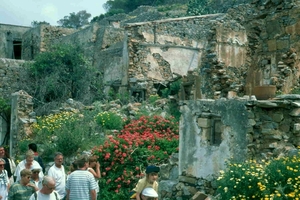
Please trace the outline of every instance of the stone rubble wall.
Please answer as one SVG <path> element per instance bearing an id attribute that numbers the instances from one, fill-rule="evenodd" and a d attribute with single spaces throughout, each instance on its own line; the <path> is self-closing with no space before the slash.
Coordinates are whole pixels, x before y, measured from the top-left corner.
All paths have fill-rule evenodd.
<path id="1" fill-rule="evenodd" d="M 180 123 L 185 125 L 180 127 L 180 146 L 178 166 L 178 178 L 177 182 L 170 179 L 169 181 L 164 180 L 160 182 L 160 193 L 163 200 L 172 199 L 190 199 L 198 192 L 213 196 L 216 189 L 216 179 L 220 171 L 225 169 L 227 160 L 242 162 L 246 160 L 264 160 L 297 154 L 300 141 L 300 95 L 291 94 L 289 95 L 280 95 L 273 99 L 269 100 L 257 100 L 252 97 L 246 96 L 242 98 L 228 99 L 187 101 L 183 101 L 181 107 L 182 117 Z"/>
<path id="2" fill-rule="evenodd" d="M 75 33 L 77 30 L 75 29 L 65 28 L 46 25 L 40 25 L 25 32 L 22 39 L 23 43 L 22 50 L 22 59 L 25 60 L 32 60 L 38 53 L 47 51 L 48 48 L 59 39 L 71 34 Z"/>
<path id="3" fill-rule="evenodd" d="M 11 59 L 0 58 L 0 89 L 1 97 L 5 99 L 10 99 L 12 93 L 19 90 L 26 88 L 26 83 L 28 83 L 27 75 L 25 71 L 25 63 L 27 63 L 23 60 L 19 60 Z"/>
<path id="4" fill-rule="evenodd" d="M 188 84 L 197 85 L 196 80 L 200 83 L 201 87 L 195 87 L 191 94 L 187 99 L 204 98 L 213 98 L 217 95 L 225 96 L 230 91 L 235 91 L 243 95 L 243 86 L 245 83 L 245 77 L 244 73 L 249 65 L 248 50 L 248 41 L 245 28 L 235 21 L 225 21 L 225 14 L 215 14 L 211 15 L 197 16 L 161 20 L 150 22 L 127 24 L 126 29 L 128 32 L 128 40 L 129 62 L 128 77 L 136 81 L 128 84 L 130 88 L 139 87 L 145 90 L 148 96 L 157 93 L 156 84 L 166 84 L 175 80 L 179 77 Z M 190 83 L 190 79 L 194 79 L 195 82 Z"/>
<path id="5" fill-rule="evenodd" d="M 12 94 L 11 115 L 10 139 L 10 155 L 11 155 L 16 158 L 18 157 L 20 153 L 18 147 L 19 141 L 30 138 L 30 134 L 32 133 L 30 126 L 32 123 L 36 122 L 36 116 L 34 112 L 33 111 L 33 98 L 24 91 L 22 90 L 19 91 Z"/>

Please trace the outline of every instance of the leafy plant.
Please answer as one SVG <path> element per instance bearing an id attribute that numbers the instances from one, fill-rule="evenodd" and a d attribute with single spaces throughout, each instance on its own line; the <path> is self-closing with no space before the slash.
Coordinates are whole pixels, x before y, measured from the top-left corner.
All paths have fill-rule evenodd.
<path id="1" fill-rule="evenodd" d="M 101 189 L 100 194 L 101 198 L 106 199 L 128 199 L 128 194 L 130 190 L 132 190 L 139 179 L 144 176 L 143 171 L 149 163 L 158 164 L 166 162 L 171 154 L 178 151 L 178 123 L 174 121 L 174 118 L 166 119 L 158 116 L 150 117 L 144 116 L 137 120 L 132 120 L 130 124 L 125 125 L 123 130 L 115 136 L 109 136 L 104 144 L 93 148 L 93 154 L 98 156 L 101 166 L 102 177 L 99 184 Z"/>
<path id="2" fill-rule="evenodd" d="M 98 113 L 95 117 L 96 122 L 102 127 L 106 129 L 113 130 L 121 130 L 123 126 L 123 120 L 121 116 L 113 112 L 109 112 L 105 111 L 105 112 Z"/>
<path id="3" fill-rule="evenodd" d="M 0 97 L 0 117 L 6 122 L 7 126 L 5 136 L 3 142 L 3 144 L 8 143 L 9 136 L 10 132 L 10 123 L 11 111 L 11 107 L 9 103 L 8 99 L 3 99 L 5 98 Z"/>
<path id="4" fill-rule="evenodd" d="M 210 13 L 209 0 L 190 0 L 188 4 L 188 9 L 187 11 L 188 15 L 202 15 Z"/>
<path id="5" fill-rule="evenodd" d="M 150 95 L 148 99 L 148 102 L 153 105 L 158 99 L 159 99 L 161 98 L 157 95 Z"/>
<path id="6" fill-rule="evenodd" d="M 83 51 L 81 47 L 75 45 L 65 44 L 53 45 L 47 52 L 40 53 L 29 66 L 29 71 L 31 75 L 33 85 L 31 86 L 35 92 L 33 96 L 41 102 L 61 101 L 69 98 L 80 99 L 85 99 L 89 91 L 85 88 L 89 88 L 95 77 L 91 75 L 95 70 L 91 67 L 90 63 L 87 58 L 83 55 Z"/>
<path id="7" fill-rule="evenodd" d="M 299 167 L 300 155 L 289 157 L 284 157 L 268 161 L 269 162 L 263 161 L 260 163 L 253 161 L 249 161 L 241 163 L 235 163 L 229 164 L 226 171 L 221 171 L 221 175 L 218 179 L 218 191 L 220 198 L 218 199 L 246 199 L 250 198 L 255 199 L 270 199 L 274 200 L 285 199 L 298 199 L 300 195 L 299 187 L 300 183 L 300 171 Z"/>
<path id="8" fill-rule="evenodd" d="M 162 92 L 162 97 L 164 98 L 168 98 L 169 95 L 174 95 L 178 94 L 179 91 L 181 86 L 181 81 L 180 79 L 176 81 L 175 81 L 171 83 L 170 83 L 169 87 L 164 89 L 160 92 Z"/>
<path id="9" fill-rule="evenodd" d="M 43 117 L 38 117 L 37 122 L 31 125 L 33 132 L 33 136 L 32 140 L 36 143 L 41 144 L 43 157 L 51 157 L 54 151 L 58 149 L 65 155 L 70 155 L 68 156 L 76 155 L 79 149 L 86 149 L 92 144 L 102 143 L 100 138 L 96 134 L 99 128 L 97 124 L 93 124 L 93 120 L 94 114 L 91 112 L 84 112 L 83 114 L 70 112 L 62 112 L 57 114 L 53 114 Z"/>

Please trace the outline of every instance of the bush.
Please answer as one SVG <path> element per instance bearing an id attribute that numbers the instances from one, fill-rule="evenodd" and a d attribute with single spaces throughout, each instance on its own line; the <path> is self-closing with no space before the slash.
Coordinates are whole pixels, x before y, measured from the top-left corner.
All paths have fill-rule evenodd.
<path id="1" fill-rule="evenodd" d="M 299 167 L 300 155 L 290 157 L 286 157 L 272 160 L 268 162 L 257 163 L 254 161 L 249 161 L 241 163 L 230 164 L 225 172 L 221 172 L 221 175 L 218 179 L 218 189 L 217 191 L 220 195 L 220 199 L 228 200 L 229 199 L 268 199 L 272 200 L 287 199 L 296 199 L 300 198 L 300 193 L 299 189 L 300 181 L 300 171 Z"/>
<path id="2" fill-rule="evenodd" d="M 93 148 L 93 154 L 99 157 L 99 161 L 101 165 L 102 178 L 99 181 L 101 198 L 106 199 L 128 199 L 129 191 L 133 189 L 140 178 L 144 176 L 143 171 L 149 164 L 158 164 L 167 162 L 171 154 L 178 151 L 178 123 L 174 121 L 174 118 L 167 119 L 157 116 L 152 117 L 141 117 L 140 119 L 131 121 L 131 123 L 125 125 L 123 130 L 115 136 L 109 136 L 103 145 Z"/>
<path id="3" fill-rule="evenodd" d="M 35 58 L 33 62 L 29 63 L 29 67 L 28 70 L 31 76 L 33 85 L 31 86 L 36 93 L 32 95 L 37 99 L 42 102 L 61 101 L 70 98 L 86 100 L 91 91 L 86 88 L 95 88 L 92 84 L 99 86 L 96 80 L 96 72 L 87 58 L 84 56 L 83 49 L 77 45 L 63 44 L 54 45 L 47 50 L 49 51 L 38 54 Z"/>
<path id="4" fill-rule="evenodd" d="M 46 158 L 52 157 L 55 151 L 59 151 L 68 156 L 76 155 L 79 149 L 83 149 L 88 148 L 91 143 L 94 145 L 98 143 L 102 143 L 101 138 L 95 134 L 99 128 L 96 124 L 93 123 L 93 119 L 94 115 L 92 111 L 87 111 L 82 114 L 70 112 L 62 112 L 57 114 L 53 114 L 43 117 L 37 117 L 37 123 L 31 125 L 33 132 L 33 141 L 38 144 L 41 144 L 43 150 L 42 155 Z"/>
<path id="5" fill-rule="evenodd" d="M 99 125 L 106 129 L 113 130 L 121 130 L 123 126 L 123 120 L 121 116 L 113 112 L 109 112 L 105 111 L 105 112 L 98 113 L 95 117 L 95 119 L 98 124 Z"/>

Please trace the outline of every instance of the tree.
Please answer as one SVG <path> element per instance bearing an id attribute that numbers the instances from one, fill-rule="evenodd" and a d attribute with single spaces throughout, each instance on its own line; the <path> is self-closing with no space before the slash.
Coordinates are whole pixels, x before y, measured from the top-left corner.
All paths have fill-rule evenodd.
<path id="1" fill-rule="evenodd" d="M 88 93 L 88 89 L 92 81 L 91 74 L 93 71 L 88 59 L 84 56 L 83 51 L 80 47 L 76 45 L 63 44 L 59 44 L 50 48 L 49 51 L 41 53 L 36 57 L 35 56 L 34 62 L 30 65 L 29 69 L 34 85 L 31 87 L 35 88 L 35 94 L 33 94 L 38 101 L 45 103 L 53 101 L 61 102 L 69 98 L 79 99 L 83 97 Z"/>
<path id="2" fill-rule="evenodd" d="M 140 6 L 144 5 L 153 6 L 154 4 L 157 5 L 159 1 L 160 4 L 161 2 L 162 1 L 152 0 L 108 0 L 103 6 L 105 10 L 109 12 L 109 11 L 116 10 L 122 10 L 126 13 L 128 13 L 134 10 Z"/>
<path id="3" fill-rule="evenodd" d="M 32 27 L 36 27 L 40 25 L 49 25 L 51 24 L 45 21 L 39 21 L 41 22 L 36 21 L 32 21 L 31 24 Z"/>
<path id="4" fill-rule="evenodd" d="M 77 29 L 85 25 L 89 24 L 89 22 L 88 20 L 91 16 L 91 14 L 86 12 L 87 11 L 83 10 L 75 14 L 74 12 L 70 13 L 70 16 L 64 16 L 64 18 L 56 22 L 63 27 L 68 28 L 75 28 Z"/>
<path id="5" fill-rule="evenodd" d="M 188 4 L 188 8 L 187 13 L 189 15 L 202 15 L 211 13 L 210 7 L 209 4 L 209 0 L 190 0 Z"/>

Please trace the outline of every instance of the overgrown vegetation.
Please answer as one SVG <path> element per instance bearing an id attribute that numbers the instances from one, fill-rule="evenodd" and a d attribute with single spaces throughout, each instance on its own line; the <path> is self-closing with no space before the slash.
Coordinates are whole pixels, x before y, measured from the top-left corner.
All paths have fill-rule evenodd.
<path id="1" fill-rule="evenodd" d="M 63 112 L 56 114 L 51 114 L 47 116 L 37 118 L 37 122 L 32 125 L 33 134 L 28 138 L 24 138 L 18 146 L 25 146 L 31 140 L 38 144 L 40 144 L 43 150 L 43 157 L 48 158 L 52 157 L 53 152 L 59 149 L 64 155 L 73 156 L 77 154 L 80 149 L 87 149 L 93 144 L 101 143 L 102 137 L 99 137 L 99 134 L 101 127 L 95 122 L 94 117 L 96 113 L 92 111 L 85 111 L 82 113 L 67 112 Z M 24 148 L 20 150 L 24 152 Z"/>
<path id="2" fill-rule="evenodd" d="M 31 86 L 34 93 L 32 94 L 39 102 L 46 103 L 55 101 L 60 102 L 64 101 L 69 98 L 73 98 L 84 102 L 89 100 L 90 104 L 94 99 L 90 95 L 92 91 L 88 89 L 96 83 L 96 75 L 97 73 L 83 53 L 83 49 L 77 45 L 65 44 L 53 45 L 47 52 L 40 53 L 29 66 L 29 70 L 33 85 Z"/>
<path id="3" fill-rule="evenodd" d="M 4 97 L 0 97 L 0 116 L 5 122 L 7 124 L 5 136 L 3 140 L 2 145 L 7 143 L 9 139 L 10 127 L 11 109 L 11 105 L 10 107 L 9 100 L 7 99 L 2 98 Z"/>
<path id="4" fill-rule="evenodd" d="M 263 161 L 259 163 L 255 161 L 250 161 L 239 163 L 229 163 L 226 171 L 221 171 L 221 175 L 218 179 L 218 189 L 219 199 L 223 200 L 236 199 L 265 199 L 274 200 L 291 199 L 295 200 L 300 198 L 300 193 L 299 189 L 300 183 L 300 170 L 299 166 L 300 158 L 300 154 L 289 157 L 284 157 L 267 161 Z"/>

